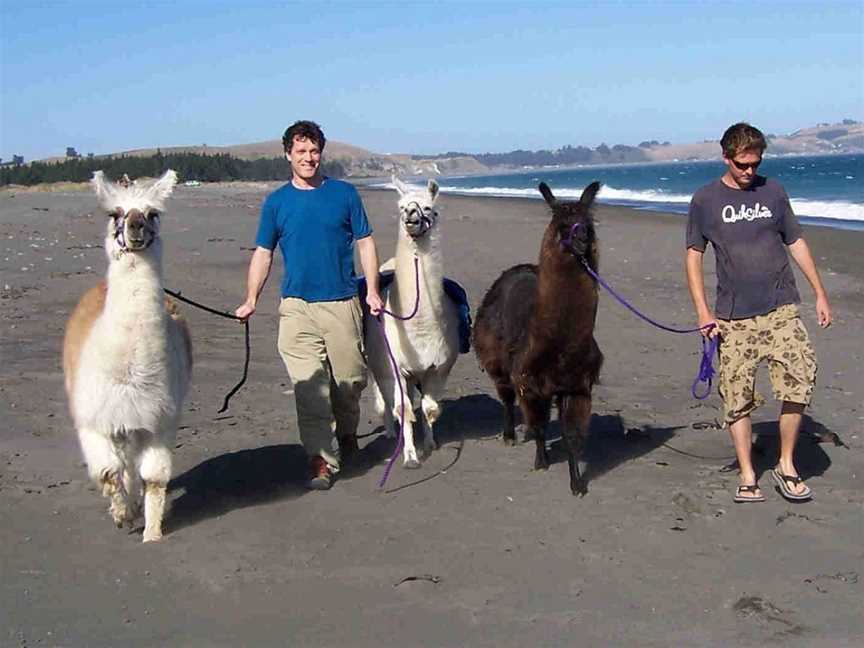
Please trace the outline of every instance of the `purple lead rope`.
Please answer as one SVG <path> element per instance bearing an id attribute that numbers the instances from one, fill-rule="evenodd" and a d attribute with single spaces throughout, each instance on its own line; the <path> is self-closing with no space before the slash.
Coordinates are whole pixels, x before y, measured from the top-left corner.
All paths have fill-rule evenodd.
<path id="1" fill-rule="evenodd" d="M 390 475 L 393 466 L 404 445 L 404 440 L 402 430 L 405 419 L 405 395 L 399 373 L 398 364 L 390 346 L 387 338 L 383 321 L 383 314 L 386 314 L 398 320 L 405 321 L 412 319 L 416 314 L 419 308 L 420 295 L 419 276 L 419 263 L 417 257 L 414 258 L 416 293 L 415 304 L 410 316 L 400 316 L 382 307 L 381 312 L 376 318 L 393 371 L 395 381 L 399 388 L 400 398 L 401 417 L 396 446 L 378 483 L 378 489 L 383 488 Z"/>
<path id="2" fill-rule="evenodd" d="M 691 393 L 695 399 L 704 400 L 710 393 L 715 372 L 712 362 L 718 346 L 717 338 L 713 336 L 710 340 L 702 339 L 702 356 L 698 373 L 691 387 Z M 601 285 L 620 303 L 640 318 L 656 327 L 669 332 L 682 334 L 699 332 L 713 328 L 717 325 L 713 323 L 700 327 L 681 329 L 668 326 L 656 321 L 639 311 L 620 295 L 592 269 L 584 258 L 580 258 L 588 273 Z M 707 387 L 704 393 L 700 395 L 698 391 L 698 385 L 703 382 L 707 383 Z"/>
<path id="3" fill-rule="evenodd" d="M 704 400 L 710 393 L 715 372 L 712 361 L 718 347 L 718 341 L 716 336 L 706 340 L 703 336 L 702 343 L 702 356 L 698 373 L 691 387 L 691 393 L 695 399 Z M 620 303 L 641 319 L 658 328 L 669 332 L 681 334 L 700 332 L 714 328 L 716 324 L 712 323 L 699 327 L 682 329 L 668 326 L 656 321 L 642 313 L 621 296 L 591 268 L 584 256 L 577 255 L 588 273 L 601 285 Z M 562 247 L 567 247 L 576 254 L 572 246 L 573 237 L 580 224 L 576 222 L 571 228 L 567 237 L 561 241 Z M 708 384 L 704 394 L 698 394 L 698 385 L 703 382 Z"/>
<path id="4" fill-rule="evenodd" d="M 712 360 L 718 348 L 718 337 L 716 336 L 709 339 L 703 337 L 702 342 L 702 356 L 699 371 L 691 387 L 691 393 L 696 399 L 703 400 L 710 394 L 712 384 L 715 371 L 712 364 Z M 704 393 L 700 395 L 697 389 L 700 382 L 705 382 L 707 387 Z"/>

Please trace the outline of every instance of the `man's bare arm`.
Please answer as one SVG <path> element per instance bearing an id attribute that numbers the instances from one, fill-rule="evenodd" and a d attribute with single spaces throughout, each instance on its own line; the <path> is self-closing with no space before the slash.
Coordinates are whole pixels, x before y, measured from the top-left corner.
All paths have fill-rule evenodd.
<path id="1" fill-rule="evenodd" d="M 813 289 L 816 300 L 817 319 L 820 326 L 824 328 L 830 326 L 833 316 L 825 289 L 823 285 L 808 245 L 802 237 L 788 246 L 789 252 L 807 279 Z"/>
<path id="2" fill-rule="evenodd" d="M 685 264 L 688 286 L 697 316 L 699 328 L 715 322 L 715 317 L 708 305 L 704 288 L 703 265 L 704 252 L 689 247 L 686 253 Z M 719 329 L 715 326 L 709 329 L 703 329 L 702 334 L 713 338 L 719 333 Z"/>
<path id="3" fill-rule="evenodd" d="M 247 288 L 246 301 L 235 310 L 235 316 L 244 320 L 251 316 L 256 310 L 258 298 L 266 283 L 272 264 L 273 251 L 259 246 L 254 251 L 250 262 L 247 279 Z"/>
<path id="4" fill-rule="evenodd" d="M 367 292 L 366 301 L 373 315 L 378 315 L 382 309 L 383 305 L 379 292 L 378 278 L 379 272 L 379 264 L 376 245 L 371 235 L 356 241 L 360 262 L 367 284 Z"/>

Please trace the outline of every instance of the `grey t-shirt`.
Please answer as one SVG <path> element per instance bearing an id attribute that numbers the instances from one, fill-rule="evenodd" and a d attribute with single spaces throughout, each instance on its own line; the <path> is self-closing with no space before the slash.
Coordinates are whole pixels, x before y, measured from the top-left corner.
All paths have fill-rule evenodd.
<path id="1" fill-rule="evenodd" d="M 699 189 L 692 198 L 689 209 L 686 246 L 704 252 L 709 241 L 714 247 L 716 258 L 717 290 L 715 316 L 721 319 L 739 319 L 767 314 L 781 305 L 801 302 L 786 247 L 801 237 L 802 231 L 783 187 L 776 181 L 757 176 L 750 188 L 743 190 L 730 188 L 719 179 Z"/>

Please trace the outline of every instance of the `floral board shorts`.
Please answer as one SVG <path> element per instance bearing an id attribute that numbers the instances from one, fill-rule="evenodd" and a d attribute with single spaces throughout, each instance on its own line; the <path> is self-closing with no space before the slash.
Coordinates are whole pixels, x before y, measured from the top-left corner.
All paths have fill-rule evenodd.
<path id="1" fill-rule="evenodd" d="M 817 371 L 817 360 L 807 332 L 799 316 L 797 305 L 790 304 L 782 306 L 767 314 L 738 320 L 717 320 L 721 338 L 719 349 L 720 364 L 718 389 L 724 401 L 725 423 L 730 424 L 750 413 L 766 401 L 755 389 L 757 367 L 764 361 L 768 361 L 770 382 L 776 399 L 806 405 L 810 403 Z"/>

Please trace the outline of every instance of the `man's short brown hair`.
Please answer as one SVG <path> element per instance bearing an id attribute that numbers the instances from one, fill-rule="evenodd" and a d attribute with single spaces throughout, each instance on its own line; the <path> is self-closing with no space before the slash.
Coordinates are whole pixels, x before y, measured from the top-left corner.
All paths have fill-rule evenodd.
<path id="1" fill-rule="evenodd" d="M 320 127 L 317 123 L 306 120 L 301 120 L 296 122 L 285 131 L 282 140 L 283 146 L 285 153 L 290 152 L 295 138 L 306 139 L 313 141 L 318 145 L 319 149 L 323 152 L 326 141 L 324 134 Z"/>
<path id="2" fill-rule="evenodd" d="M 757 152 L 761 155 L 767 147 L 767 142 L 762 132 L 758 129 L 745 122 L 741 122 L 733 125 L 728 128 L 723 135 L 720 142 L 724 157 L 731 159 L 737 154 L 741 152 L 750 151 Z"/>

